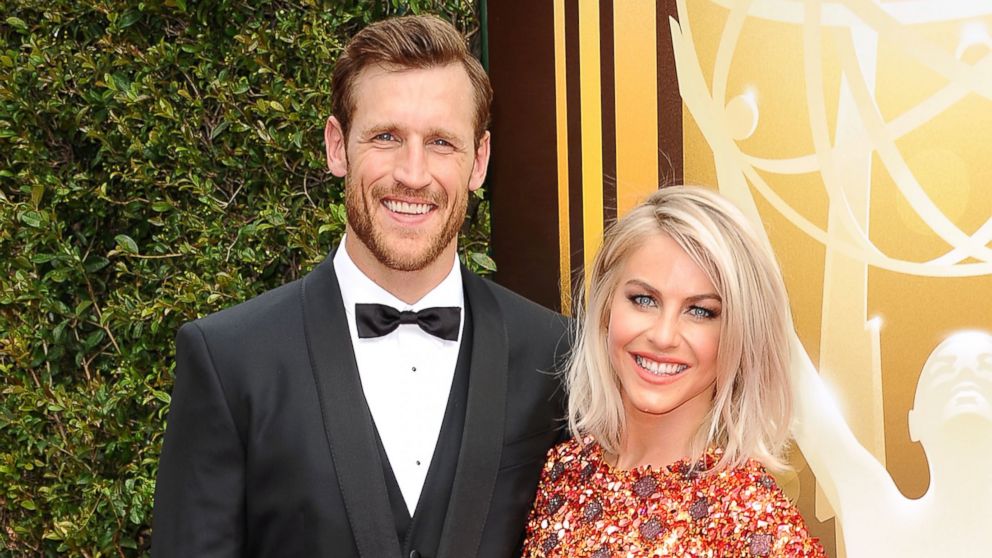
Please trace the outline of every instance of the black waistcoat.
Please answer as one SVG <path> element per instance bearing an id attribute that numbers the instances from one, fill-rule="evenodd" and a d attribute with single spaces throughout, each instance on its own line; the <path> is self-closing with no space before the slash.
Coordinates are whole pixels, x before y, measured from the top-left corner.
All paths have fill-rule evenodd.
<path id="1" fill-rule="evenodd" d="M 444 416 L 429 469 L 413 516 L 411 517 L 381 441 L 376 435 L 388 496 L 396 527 L 397 536 L 402 548 L 402 557 L 416 556 L 431 558 L 437 555 L 442 530 L 450 498 L 463 433 L 471 362 L 472 327 L 471 312 L 466 298 L 465 322 L 461 336 L 461 343 Z"/>

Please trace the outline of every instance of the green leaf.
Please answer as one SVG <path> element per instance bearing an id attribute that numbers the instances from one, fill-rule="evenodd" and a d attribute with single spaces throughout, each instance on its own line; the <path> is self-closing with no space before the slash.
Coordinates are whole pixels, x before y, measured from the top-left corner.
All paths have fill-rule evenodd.
<path id="1" fill-rule="evenodd" d="M 117 26 L 122 29 L 129 27 L 139 21 L 141 17 L 141 13 L 135 10 L 127 10 L 122 16 L 118 18 Z"/>
<path id="2" fill-rule="evenodd" d="M 119 91 L 127 91 L 130 87 L 130 81 L 123 75 L 119 73 L 115 73 L 110 76 L 108 81 L 108 85 L 112 84 L 112 88 Z"/>
<path id="3" fill-rule="evenodd" d="M 84 346 L 89 350 L 97 345 L 105 338 L 106 334 L 101 328 L 90 333 L 86 338 L 84 342 Z"/>
<path id="4" fill-rule="evenodd" d="M 55 283 L 62 283 L 66 281 L 68 277 L 67 272 L 65 268 L 61 268 L 57 269 L 54 269 L 44 275 L 45 280 L 51 281 Z"/>
<path id="5" fill-rule="evenodd" d="M 285 112 L 285 109 L 282 104 L 277 101 L 270 101 L 269 104 L 271 108 L 279 112 Z"/>
<path id="6" fill-rule="evenodd" d="M 22 31 L 26 31 L 28 29 L 27 25 L 23 20 L 19 18 L 14 16 L 10 16 L 5 19 L 7 24 Z"/>
<path id="7" fill-rule="evenodd" d="M 152 210 L 161 213 L 170 211 L 174 209 L 173 205 L 166 201 L 157 201 L 152 203 Z"/>
<path id="8" fill-rule="evenodd" d="M 21 507 L 25 508 L 25 509 L 33 511 L 37 510 L 37 507 L 35 503 L 31 500 L 24 500 L 20 502 Z"/>
<path id="9" fill-rule="evenodd" d="M 32 188 L 31 198 L 31 202 L 34 207 L 38 207 L 43 199 L 45 188 L 44 184 L 36 183 Z"/>
<path id="10" fill-rule="evenodd" d="M 123 252 L 131 254 L 137 254 L 139 250 L 136 242 L 129 236 L 125 234 L 119 234 L 114 237 L 117 245 Z"/>
<path id="11" fill-rule="evenodd" d="M 491 257 L 484 253 L 480 252 L 472 252 L 470 256 L 472 261 L 484 269 L 494 272 L 498 269 L 495 262 Z"/>
<path id="12" fill-rule="evenodd" d="M 56 531 L 46 531 L 42 537 L 46 540 L 54 540 L 58 541 L 64 538 L 62 534 Z"/>
<path id="13" fill-rule="evenodd" d="M 68 321 L 63 321 L 54 328 L 52 333 L 52 337 L 55 342 L 59 342 L 61 339 Z"/>
<path id="14" fill-rule="evenodd" d="M 18 217 L 21 222 L 33 228 L 40 228 L 42 224 L 42 215 L 38 211 L 30 210 L 18 214 Z"/>
<path id="15" fill-rule="evenodd" d="M 214 127 L 210 134 L 209 138 L 212 141 L 229 127 L 230 123 L 228 121 L 224 121 Z"/>
<path id="16" fill-rule="evenodd" d="M 108 259 L 100 256 L 90 256 L 86 261 L 84 265 L 84 269 L 89 273 L 93 273 L 100 270 L 107 266 L 110 262 Z"/>
<path id="17" fill-rule="evenodd" d="M 78 317 L 83 317 L 85 311 L 91 307 L 93 303 L 91 300 L 83 300 L 73 309 L 73 314 Z"/>

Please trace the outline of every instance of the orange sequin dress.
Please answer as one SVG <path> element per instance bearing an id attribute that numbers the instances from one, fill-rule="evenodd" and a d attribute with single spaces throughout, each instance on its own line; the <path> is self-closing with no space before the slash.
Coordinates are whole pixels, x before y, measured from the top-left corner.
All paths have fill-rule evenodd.
<path id="1" fill-rule="evenodd" d="M 742 466 L 712 475 L 700 475 L 684 460 L 659 470 L 647 466 L 628 471 L 615 469 L 605 462 L 599 445 L 588 439 L 584 445 L 572 439 L 553 448 L 544 467 L 538 492 L 528 521 L 523 556 L 527 558 L 617 557 L 630 558 L 673 557 L 749 558 L 756 557 L 826 557 L 817 540 L 809 536 L 803 519 L 760 464 L 752 460 Z M 705 456 L 707 467 L 716 462 L 720 454 L 716 449 Z"/>

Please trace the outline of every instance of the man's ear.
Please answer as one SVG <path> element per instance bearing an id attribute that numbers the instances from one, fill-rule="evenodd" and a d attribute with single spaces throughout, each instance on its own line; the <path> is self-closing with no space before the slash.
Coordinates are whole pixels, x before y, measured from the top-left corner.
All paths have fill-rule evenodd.
<path id="1" fill-rule="evenodd" d="M 472 171 L 469 183 L 469 190 L 474 191 L 481 187 L 487 174 L 488 164 L 490 156 L 490 131 L 485 131 L 475 151 Z"/>
<path id="2" fill-rule="evenodd" d="M 342 127 L 337 118 L 333 116 L 329 116 L 326 123 L 324 134 L 326 154 L 328 170 L 334 175 L 338 177 L 343 177 L 347 174 L 346 138 Z"/>

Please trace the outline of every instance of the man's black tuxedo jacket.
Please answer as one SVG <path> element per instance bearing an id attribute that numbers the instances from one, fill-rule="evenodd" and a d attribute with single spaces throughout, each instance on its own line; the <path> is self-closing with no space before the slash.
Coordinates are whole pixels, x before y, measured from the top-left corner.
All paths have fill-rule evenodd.
<path id="1" fill-rule="evenodd" d="M 336 557 L 393 558 L 401 553 L 388 497 L 374 427 L 362 390 L 331 257 L 305 277 L 237 306 L 184 325 L 178 333 L 176 377 L 155 495 L 152 555 L 156 557 Z M 437 554 L 439 558 L 510 557 L 517 551 L 545 455 L 561 434 L 562 388 L 552 372 L 570 346 L 564 318 L 462 269 L 465 298 L 472 321 L 471 356 L 468 393 L 459 454 Z"/>

